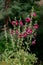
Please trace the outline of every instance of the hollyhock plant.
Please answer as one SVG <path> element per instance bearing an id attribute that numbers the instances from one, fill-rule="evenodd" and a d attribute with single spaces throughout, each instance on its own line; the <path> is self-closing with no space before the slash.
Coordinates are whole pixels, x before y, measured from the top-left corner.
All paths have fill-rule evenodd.
<path id="1" fill-rule="evenodd" d="M 25 20 L 28 24 L 31 20 L 31 18 L 26 18 Z"/>
<path id="2" fill-rule="evenodd" d="M 15 16 L 15 21 L 13 21 L 11 22 L 14 28 L 13 30 L 11 28 L 9 28 L 9 31 L 8 30 L 7 31 L 5 27 L 7 26 L 4 26 L 5 29 L 4 32 L 5 34 L 4 34 L 4 38 L 6 38 L 5 42 L 6 44 L 5 45 L 6 46 L 5 52 L 3 53 L 2 57 L 4 61 L 7 61 L 9 60 L 12 59 L 11 61 L 13 63 L 12 61 L 13 61 L 14 58 L 15 61 L 14 61 L 14 64 L 13 65 L 21 65 L 22 64 L 22 65 L 25 65 L 26 64 L 26 65 L 34 65 L 32 63 L 34 63 L 34 58 L 32 58 L 32 54 L 31 54 L 31 57 L 30 56 L 29 53 L 31 52 L 30 47 L 32 43 L 32 45 L 35 45 L 36 44 L 35 36 L 37 35 L 35 33 L 36 33 L 36 31 L 38 29 L 38 24 L 36 24 L 38 22 L 34 21 L 34 23 L 33 23 L 33 17 L 36 17 L 36 13 L 34 13 L 33 8 L 30 14 L 30 17 L 26 17 L 26 19 L 25 20 L 22 20 L 22 18 L 18 19 L 18 21 Z M 22 59 L 23 58 L 24 64 L 23 64 L 23 62 L 21 63 Z M 27 64 L 25 63 L 25 61 L 27 62 L 29 60 L 29 62 Z M 27 54 L 28 54 L 28 59 L 27 59 Z M 8 42 L 8 38 L 10 42 Z M 23 58 L 26 55 L 26 57 L 25 58 Z M 15 63 L 19 63 L 19 64 L 15 64 Z M 25 50 L 25 53 L 24 53 L 24 50 Z M 32 59 L 33 59 L 33 62 L 32 62 Z M 32 16 L 31 14 L 33 14 Z M 23 23 L 25 23 L 24 25 Z M 10 65 L 12 65 L 11 63 Z M 19 53 L 20 50 L 20 53 Z M 18 55 L 15 55 L 18 54 Z M 33 39 L 34 38 L 34 40 Z M 21 51 L 21 50 L 23 50 Z M 18 52 L 16 53 L 16 52 Z M 24 54 L 26 54 L 24 55 Z M 31 62 L 29 63 L 29 62 Z M 21 16 L 20 17 L 21 17 Z M 36 19 L 35 19 L 36 20 Z M 34 24 L 34 25 L 33 25 Z M 23 53 L 22 53 L 23 52 Z M 24 56 L 23 56 L 24 55 Z M 33 56 L 34 57 L 34 56 Z M 13 57 L 13 58 L 12 58 Z M 31 58 L 31 59 L 30 59 Z M 18 59 L 19 59 L 19 60 Z M 21 60 L 20 60 L 21 59 Z M 30 61 L 31 60 L 31 61 Z M 21 64 L 20 64 L 21 63 Z M 31 64 L 30 64 L 31 63 Z"/>

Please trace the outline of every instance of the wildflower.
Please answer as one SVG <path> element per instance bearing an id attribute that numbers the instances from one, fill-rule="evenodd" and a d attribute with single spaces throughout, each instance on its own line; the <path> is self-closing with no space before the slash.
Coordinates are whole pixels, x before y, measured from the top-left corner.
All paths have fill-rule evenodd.
<path id="1" fill-rule="evenodd" d="M 34 24 L 33 28 L 38 29 L 38 24 Z"/>
<path id="2" fill-rule="evenodd" d="M 20 22 L 20 26 L 23 26 L 23 23 L 21 19 Z"/>
<path id="3" fill-rule="evenodd" d="M 26 18 L 26 22 L 29 23 L 31 20 L 31 18 Z"/>

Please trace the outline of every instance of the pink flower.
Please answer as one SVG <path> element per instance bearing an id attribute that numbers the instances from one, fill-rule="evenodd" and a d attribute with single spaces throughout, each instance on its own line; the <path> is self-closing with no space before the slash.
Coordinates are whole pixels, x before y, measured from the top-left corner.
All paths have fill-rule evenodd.
<path id="1" fill-rule="evenodd" d="M 26 18 L 26 22 L 29 23 L 31 20 L 31 18 Z"/>
<path id="2" fill-rule="evenodd" d="M 27 32 L 23 33 L 23 37 L 27 37 L 27 33 L 25 33 Z"/>
<path id="3" fill-rule="evenodd" d="M 16 30 L 16 34 L 18 34 L 18 30 Z"/>
<path id="4" fill-rule="evenodd" d="M 23 26 L 23 23 L 21 19 L 20 22 L 20 26 Z"/>
<path id="5" fill-rule="evenodd" d="M 12 36 L 15 32 L 14 30 L 11 30 L 11 31 Z"/>
<path id="6" fill-rule="evenodd" d="M 32 29 L 27 29 L 26 32 L 28 34 L 32 34 Z"/>
<path id="7" fill-rule="evenodd" d="M 32 40 L 32 45 L 36 44 L 36 40 L 34 40 L 33 42 Z"/>
<path id="8" fill-rule="evenodd" d="M 12 21 L 11 23 L 14 27 L 14 23 L 17 27 L 18 24 L 18 21 L 16 20 L 17 21 Z"/>
<path id="9" fill-rule="evenodd" d="M 37 16 L 36 12 L 34 12 L 33 15 L 35 18 Z"/>
<path id="10" fill-rule="evenodd" d="M 34 24 L 33 28 L 38 29 L 38 24 Z"/>
<path id="11" fill-rule="evenodd" d="M 18 25 L 18 21 L 16 19 L 15 24 L 17 27 Z"/>
<path id="12" fill-rule="evenodd" d="M 16 21 L 12 21 L 11 23 L 14 27 L 15 22 Z"/>

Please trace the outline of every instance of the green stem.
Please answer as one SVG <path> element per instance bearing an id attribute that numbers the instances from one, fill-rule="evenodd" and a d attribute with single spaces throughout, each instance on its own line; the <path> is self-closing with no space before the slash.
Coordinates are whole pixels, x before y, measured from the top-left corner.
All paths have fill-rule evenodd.
<path id="1" fill-rule="evenodd" d="M 12 34 L 10 33 L 10 34 L 11 39 L 13 50 L 15 46 Z M 11 28 L 10 31 L 11 33 Z"/>

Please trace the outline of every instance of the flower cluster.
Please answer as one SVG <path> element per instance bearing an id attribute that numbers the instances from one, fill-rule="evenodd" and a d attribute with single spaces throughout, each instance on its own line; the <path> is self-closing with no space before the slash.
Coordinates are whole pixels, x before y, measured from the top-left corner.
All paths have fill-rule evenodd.
<path id="1" fill-rule="evenodd" d="M 29 55 L 28 51 L 31 52 L 31 50 L 30 50 L 30 45 L 32 44 L 32 45 L 35 45 L 36 44 L 36 36 L 38 35 L 36 33 L 38 32 L 36 30 L 38 29 L 39 26 L 38 27 L 37 20 L 36 20 L 37 15 L 36 12 L 34 12 L 32 7 L 32 12 L 29 14 L 29 16 L 25 17 L 24 21 L 21 17 L 20 19 L 15 18 L 15 19 L 11 21 L 10 19 L 11 24 L 14 28 L 12 29 L 10 28 L 8 30 L 6 30 L 6 26 L 4 26 L 4 29 L 5 29 L 4 31 L 4 38 L 6 38 L 4 40 L 6 39 L 6 43 L 5 46 L 7 46 L 5 47 L 6 49 L 5 50 L 4 53 L 2 54 L 2 58 L 4 61 L 8 62 L 8 60 L 11 60 L 12 59 L 12 61 L 11 61 L 11 65 L 12 65 L 12 63 L 14 63 L 13 65 L 15 64 L 16 65 L 15 63 L 18 63 L 19 60 L 19 64 L 17 64 L 17 65 L 20 65 L 22 63 L 23 65 L 25 65 L 25 64 L 28 65 L 27 61 L 31 63 L 29 65 L 31 64 L 33 65 L 32 63 L 34 63 L 34 61 L 37 58 L 33 55 L 31 53 Z M 25 62 L 21 62 L 21 61 L 25 61 Z M 13 62 L 13 59 L 14 59 L 14 62 Z M 15 59 L 17 62 L 15 62 Z M 25 52 L 24 52 L 25 49 Z M 22 59 L 22 60 L 19 59 Z M 16 52 L 18 52 L 16 53 Z M 23 56 L 23 55 L 25 55 Z M 34 57 L 32 58 L 32 57 Z M 12 58 L 14 58 L 12 59 Z M 32 59 L 34 59 L 32 60 Z M 24 57 L 24 58 L 23 58 Z M 25 62 L 26 62 L 26 63 Z M 27 63 L 27 64 L 26 63 Z"/>
<path id="2" fill-rule="evenodd" d="M 11 33 L 13 35 L 15 33 L 17 35 L 18 38 L 27 38 L 30 35 L 30 36 L 32 35 L 35 36 L 35 33 L 34 32 L 36 31 L 36 29 L 38 29 L 38 25 L 35 20 L 35 22 L 34 25 L 32 25 L 33 22 L 32 20 L 34 17 L 37 17 L 37 14 L 34 11 L 33 14 L 31 15 L 31 17 L 27 17 L 25 18 L 25 25 L 23 23 L 22 19 L 18 21 L 18 20 L 16 20 L 15 21 L 13 20 L 13 21 L 11 21 L 11 24 L 14 26 L 14 30 L 11 30 Z M 32 41 L 32 44 L 35 44 L 35 42 L 36 40 Z M 20 28 L 22 28 L 24 30 L 21 32 L 21 29 Z M 32 17 L 32 19 L 31 18 Z M 32 16 L 33 16 L 33 17 Z M 30 26 L 29 26 L 30 25 Z M 17 27 L 17 28 L 16 27 Z M 15 28 L 16 28 L 16 29 Z"/>

